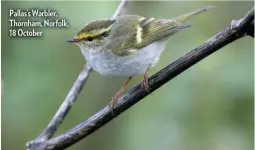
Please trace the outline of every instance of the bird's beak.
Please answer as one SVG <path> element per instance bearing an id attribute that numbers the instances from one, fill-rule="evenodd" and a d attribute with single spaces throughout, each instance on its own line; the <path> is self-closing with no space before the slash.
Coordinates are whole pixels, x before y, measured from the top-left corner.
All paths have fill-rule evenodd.
<path id="1" fill-rule="evenodd" d="M 78 41 L 77 37 L 74 37 L 73 39 L 65 41 L 70 43 L 74 43 L 78 42 Z"/>

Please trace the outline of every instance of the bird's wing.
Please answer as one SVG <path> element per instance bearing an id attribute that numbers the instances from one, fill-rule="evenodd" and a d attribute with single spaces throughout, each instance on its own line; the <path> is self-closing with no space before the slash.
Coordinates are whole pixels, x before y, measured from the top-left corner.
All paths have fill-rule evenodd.
<path id="1" fill-rule="evenodd" d="M 158 41 L 162 40 L 179 31 L 180 30 L 190 26 L 191 25 L 186 25 L 177 21 L 173 20 L 162 20 L 164 19 L 157 20 L 153 18 L 144 18 L 140 16 L 133 16 L 129 15 L 131 16 L 121 16 L 119 17 L 115 20 L 116 22 L 112 27 L 110 35 L 111 35 L 109 42 L 106 46 L 111 49 L 112 49 L 114 54 L 121 56 L 126 56 L 130 54 L 134 53 L 140 49 L 156 41 Z"/>

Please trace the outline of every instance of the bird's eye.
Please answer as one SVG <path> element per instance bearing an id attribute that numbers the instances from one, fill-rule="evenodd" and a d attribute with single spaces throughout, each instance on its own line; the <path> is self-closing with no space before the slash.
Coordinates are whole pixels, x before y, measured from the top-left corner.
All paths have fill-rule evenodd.
<path id="1" fill-rule="evenodd" d="M 93 41 L 93 37 L 89 37 L 88 36 L 87 41 Z"/>

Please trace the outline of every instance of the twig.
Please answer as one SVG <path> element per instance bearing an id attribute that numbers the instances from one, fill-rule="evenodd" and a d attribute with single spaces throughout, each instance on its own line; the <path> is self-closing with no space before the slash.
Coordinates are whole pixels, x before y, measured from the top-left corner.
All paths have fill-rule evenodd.
<path id="1" fill-rule="evenodd" d="M 89 76 L 89 74 L 92 70 L 92 68 L 88 65 L 90 64 L 86 64 L 76 80 L 73 85 L 65 99 L 54 116 L 48 125 L 38 137 L 34 140 L 27 143 L 26 146 L 28 150 L 42 150 L 46 149 L 46 145 L 47 140 L 51 138 L 54 134 L 70 110 L 72 106 L 72 105 L 76 100 L 81 91 Z M 119 5 L 112 18 L 113 19 L 122 14 L 123 14 L 124 10 L 127 5 L 128 1 L 126 0 L 121 0 L 121 1 Z"/>
<path id="2" fill-rule="evenodd" d="M 250 24 L 248 28 L 247 26 L 247 31 L 246 31 L 248 35 L 251 35 L 249 36 L 254 37 L 254 19 Z"/>
<path id="3" fill-rule="evenodd" d="M 88 78 L 91 68 L 88 64 L 86 64 L 83 69 L 80 73 L 78 77 L 74 83 L 72 88 L 70 90 L 66 98 L 60 107 L 51 121 L 47 127 L 41 134 L 38 138 L 47 139 L 51 138 L 61 123 L 62 121 L 70 110 L 72 106 L 72 104 L 76 101 L 77 97 L 82 89 Z"/>
<path id="4" fill-rule="evenodd" d="M 45 141 L 46 141 L 53 136 L 59 126 L 66 116 L 70 110 L 72 106 L 72 105 L 76 100 L 79 94 L 87 80 L 90 72 L 92 70 L 90 66 L 88 65 L 89 64 L 85 65 L 83 69 L 80 73 L 69 92 L 64 101 L 61 105 L 49 124 L 43 131 L 35 140 L 28 143 L 27 145 L 27 149 L 32 149 L 30 150 L 39 149 L 44 149 L 43 146 Z"/>
<path id="5" fill-rule="evenodd" d="M 251 36 L 254 37 L 254 9 L 252 9 L 246 16 L 245 18 L 249 20 L 249 19 L 253 20 L 248 24 L 247 25 L 245 28 L 246 33 Z"/>
<path id="6" fill-rule="evenodd" d="M 121 15 L 124 14 L 125 8 L 126 8 L 129 1 L 127 0 L 121 0 L 121 2 L 115 12 L 113 16 L 112 15 L 112 19 L 115 19 L 116 17 Z"/>
<path id="7" fill-rule="evenodd" d="M 238 21 L 233 21 L 229 26 L 206 42 L 188 53 L 184 56 L 175 61 L 151 77 L 149 79 L 149 85 L 152 92 L 184 71 L 195 64 L 211 54 L 216 51 L 230 43 L 248 34 L 245 32 L 247 31 L 246 27 L 254 20 L 253 8 L 244 18 Z M 45 148 L 48 150 L 64 149 L 80 140 L 85 137 L 89 135 L 98 129 L 135 104 L 148 95 L 146 91 L 140 88 L 142 86 L 138 85 L 132 89 L 118 101 L 114 110 L 114 114 L 113 116 L 110 109 L 108 106 L 104 108 L 88 119 L 88 120 L 81 123 L 72 129 L 63 134 L 52 139 L 47 142 Z"/>

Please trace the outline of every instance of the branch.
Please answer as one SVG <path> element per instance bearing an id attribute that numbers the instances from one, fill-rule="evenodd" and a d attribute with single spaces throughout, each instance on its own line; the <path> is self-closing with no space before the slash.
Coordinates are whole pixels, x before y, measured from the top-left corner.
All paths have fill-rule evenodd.
<path id="1" fill-rule="evenodd" d="M 71 109 L 72 105 L 76 100 L 83 87 L 87 80 L 90 72 L 92 70 L 90 66 L 88 65 L 89 64 L 85 65 L 83 69 L 80 73 L 66 97 L 66 98 L 59 108 L 49 124 L 43 131 L 35 140 L 28 143 L 27 145 L 27 149 L 32 150 L 36 149 L 41 150 L 43 150 L 46 141 L 53 136 L 57 129 L 60 125 L 68 113 Z"/>
<path id="2" fill-rule="evenodd" d="M 151 77 L 149 79 L 150 92 L 154 91 L 187 69 L 211 54 L 216 51 L 230 43 L 248 34 L 246 31 L 251 30 L 246 28 L 254 21 L 254 7 L 245 17 L 240 20 L 232 22 L 229 26 L 207 41 L 203 44 L 194 49 L 182 57 L 172 63 Z M 54 138 L 50 140 L 46 143 L 47 147 L 44 147 L 48 150 L 64 149 L 80 140 L 85 137 L 89 135 L 104 125 L 135 104 L 148 95 L 146 91 L 140 88 L 142 86 L 138 85 L 130 90 L 127 94 L 120 98 L 114 110 L 114 115 L 112 115 L 110 108 L 107 106 L 88 119 L 88 120 L 81 123 L 72 129 L 61 135 Z"/>
<path id="3" fill-rule="evenodd" d="M 245 19 L 249 20 L 253 20 L 251 22 L 246 25 L 248 26 L 245 26 L 245 30 L 247 34 L 253 37 L 254 37 L 254 9 L 250 10 L 250 11 L 245 17 Z"/>
<path id="4" fill-rule="evenodd" d="M 71 88 L 65 99 L 52 119 L 48 125 L 38 137 L 34 140 L 27 143 L 26 146 L 28 150 L 44 150 L 46 147 L 45 143 L 46 145 L 47 140 L 51 138 L 54 134 L 64 119 L 71 109 L 73 104 L 76 100 L 81 91 L 89 76 L 89 74 L 92 70 L 92 68 L 87 64 L 86 64 Z M 119 5 L 112 18 L 113 19 L 122 14 L 123 14 L 124 10 L 127 5 L 128 1 L 126 0 L 121 0 L 121 2 Z"/>
<path id="5" fill-rule="evenodd" d="M 254 37 L 254 19 L 249 25 L 247 28 L 247 31 L 246 31 L 248 35 L 251 35 L 249 36 Z"/>
<path id="6" fill-rule="evenodd" d="M 62 104 L 49 124 L 46 129 L 42 132 L 38 138 L 47 139 L 51 138 L 56 131 L 59 126 L 63 120 L 70 110 L 72 106 L 72 105 L 76 100 L 83 87 L 87 80 L 90 72 L 92 70 L 90 66 L 88 65 L 89 64 L 85 65 L 83 69 L 80 73 L 78 77 L 74 83 L 72 88 L 70 90 L 66 98 Z"/>
<path id="7" fill-rule="evenodd" d="M 112 15 L 112 19 L 115 19 L 116 17 L 121 15 L 124 14 L 125 8 L 126 8 L 129 1 L 127 0 L 121 0 L 121 2 L 115 12 L 113 16 Z"/>

